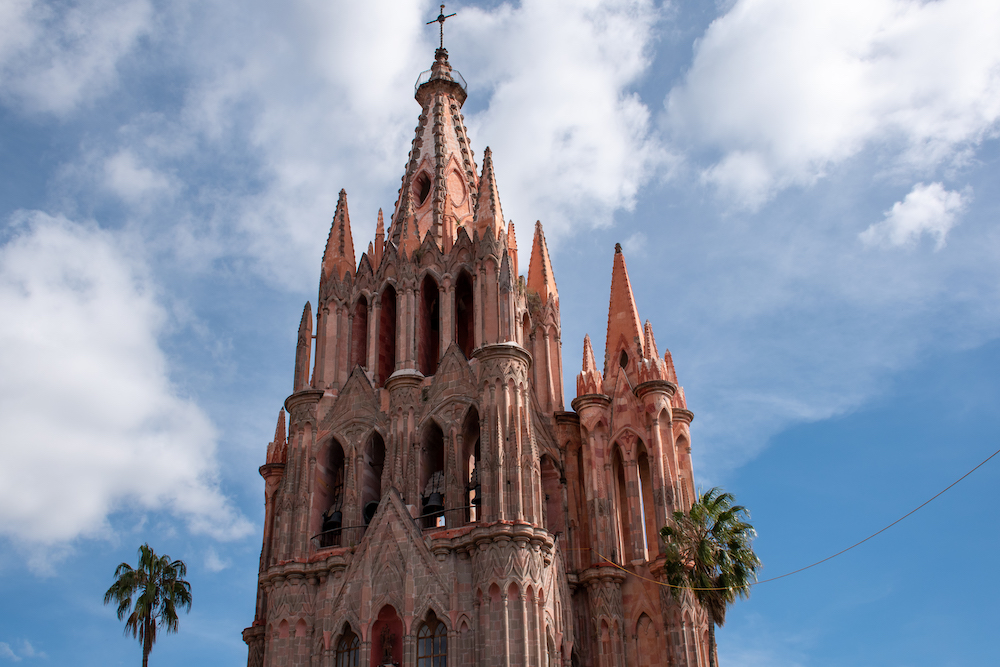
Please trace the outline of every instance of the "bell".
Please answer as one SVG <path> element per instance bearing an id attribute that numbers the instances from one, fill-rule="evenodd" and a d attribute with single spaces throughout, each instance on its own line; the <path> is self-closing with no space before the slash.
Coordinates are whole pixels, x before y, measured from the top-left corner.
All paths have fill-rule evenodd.
<path id="1" fill-rule="evenodd" d="M 432 492 L 429 497 L 425 502 L 424 507 L 424 515 L 433 515 L 443 513 L 444 508 L 442 495 L 438 492 Z"/>
<path id="2" fill-rule="evenodd" d="M 324 522 L 324 531 L 335 530 L 340 529 L 342 525 L 342 511 L 335 511 L 326 518 Z"/>
<path id="3" fill-rule="evenodd" d="M 481 484 L 475 484 L 477 485 L 473 488 L 474 492 L 474 496 L 472 500 L 472 505 L 478 508 L 481 504 Z"/>
<path id="4" fill-rule="evenodd" d="M 379 501 L 370 501 L 364 505 L 363 513 L 365 525 L 368 525 L 374 516 L 377 510 L 379 505 Z"/>

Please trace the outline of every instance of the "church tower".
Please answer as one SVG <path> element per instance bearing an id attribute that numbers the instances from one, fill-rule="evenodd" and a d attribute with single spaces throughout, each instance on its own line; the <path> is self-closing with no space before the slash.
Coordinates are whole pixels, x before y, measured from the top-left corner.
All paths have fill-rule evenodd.
<path id="1" fill-rule="evenodd" d="M 341 191 L 323 256 L 316 311 L 307 302 L 300 323 L 292 386 L 260 470 L 265 482 L 265 520 L 254 623 L 244 631 L 251 667 L 438 666 L 706 665 L 704 615 L 692 600 L 678 606 L 659 584 L 659 528 L 674 509 L 688 507 L 693 497 L 688 413 L 668 352 L 659 359 L 650 323 L 641 327 L 620 248 L 615 251 L 604 370 L 598 369 L 589 337 L 571 411 L 564 411 L 559 296 L 542 225 L 536 222 L 526 279 L 520 274 L 513 223 L 505 222 L 490 148 L 477 166 L 461 113 L 467 95 L 464 81 L 439 47 L 432 67 L 417 79 L 418 123 L 388 228 L 379 210 L 373 240 L 357 262 L 346 193 Z"/>

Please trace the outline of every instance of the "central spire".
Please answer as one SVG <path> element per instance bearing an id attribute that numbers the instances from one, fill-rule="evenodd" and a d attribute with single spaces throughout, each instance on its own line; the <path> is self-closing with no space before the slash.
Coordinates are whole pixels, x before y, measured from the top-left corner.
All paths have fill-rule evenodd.
<path id="1" fill-rule="evenodd" d="M 444 250 L 451 247 L 461 227 L 468 225 L 471 237 L 473 219 L 476 212 L 480 180 L 461 110 L 467 97 L 465 80 L 450 66 L 447 49 L 441 47 L 436 50 L 433 66 L 419 76 L 415 88 L 415 98 L 422 108 L 391 222 L 390 239 L 409 256 L 430 234 L 437 245 Z M 436 21 L 442 25 L 446 17 L 443 11 Z"/>

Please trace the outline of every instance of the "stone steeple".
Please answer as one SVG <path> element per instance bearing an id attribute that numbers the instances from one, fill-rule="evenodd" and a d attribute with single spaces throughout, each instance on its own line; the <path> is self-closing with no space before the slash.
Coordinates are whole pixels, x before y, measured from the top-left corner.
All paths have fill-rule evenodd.
<path id="1" fill-rule="evenodd" d="M 603 374 L 587 335 L 572 410 L 565 411 L 559 295 L 542 225 L 536 222 L 526 280 L 519 276 L 515 227 L 503 218 L 492 154 L 486 150 L 478 173 L 460 114 L 466 87 L 442 48 L 415 88 L 422 111 L 397 202 L 387 227 L 380 210 L 373 239 L 357 264 L 345 192 L 341 192 L 323 255 L 318 300 L 305 304 L 298 330 L 293 393 L 286 398 L 260 472 L 265 482 L 265 511 L 255 616 L 243 635 L 249 647 L 247 667 L 303 667 L 337 664 L 548 665 L 598 667 L 645 664 L 647 658 L 678 667 L 707 667 L 706 655 L 698 650 L 709 621 L 693 597 L 679 603 L 663 593 L 663 562 L 658 531 L 676 509 L 687 510 L 694 498 L 689 411 L 668 350 L 660 360 L 651 323 L 641 327 L 621 248 L 614 255 Z"/>
<path id="2" fill-rule="evenodd" d="M 398 247 L 404 238 L 411 238 L 409 252 L 418 247 L 429 231 L 439 248 L 446 249 L 455 238 L 459 227 L 472 224 L 477 199 L 479 180 L 461 109 L 467 96 L 464 78 L 449 65 L 447 50 L 439 47 L 436 52 L 434 65 L 419 77 L 414 95 L 422 108 L 391 224 L 390 237 Z"/>
<path id="3" fill-rule="evenodd" d="M 496 238 L 498 232 L 504 229 L 504 220 L 500 204 L 499 194 L 494 171 L 491 151 L 488 146 L 484 152 L 482 173 L 479 179 L 479 192 L 474 217 L 474 228 L 482 238 L 488 233 Z"/>
<path id="4" fill-rule="evenodd" d="M 334 275 L 338 280 L 344 278 L 345 274 L 353 274 L 356 268 L 354 248 L 347 203 L 346 191 L 341 189 L 322 262 L 322 279 L 327 279 Z"/>
<path id="5" fill-rule="evenodd" d="M 613 371 L 617 366 L 624 369 L 630 381 L 634 385 L 637 379 L 637 364 L 643 357 L 643 331 L 638 314 L 631 285 L 620 244 L 616 244 L 615 250 L 609 308 L 608 323 L 605 351 L 604 378 L 606 382 L 613 382 L 616 375 Z"/>
<path id="6" fill-rule="evenodd" d="M 546 241 L 540 220 L 535 222 L 533 244 L 529 264 L 527 283 L 528 290 L 538 294 L 543 305 L 553 296 L 558 303 L 558 294 Z"/>

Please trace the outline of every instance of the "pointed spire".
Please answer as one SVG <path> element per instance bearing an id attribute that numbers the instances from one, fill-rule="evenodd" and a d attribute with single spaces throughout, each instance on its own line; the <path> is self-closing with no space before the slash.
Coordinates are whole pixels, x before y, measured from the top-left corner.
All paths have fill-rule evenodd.
<path id="1" fill-rule="evenodd" d="M 588 394 L 602 393 L 603 378 L 600 371 L 597 368 L 596 361 L 589 335 L 586 335 L 584 340 L 582 369 L 577 379 L 577 395 L 580 396 Z"/>
<path id="2" fill-rule="evenodd" d="M 285 411 L 283 407 L 279 412 L 277 424 L 274 439 L 268 446 L 266 461 L 269 464 L 282 464 L 286 462 L 286 450 Z"/>
<path id="3" fill-rule="evenodd" d="M 516 235 L 513 221 L 508 222 L 507 237 L 507 244 L 511 257 L 513 274 L 516 281 L 519 274 Z"/>
<path id="4" fill-rule="evenodd" d="M 630 360 L 634 358 L 638 362 L 642 357 L 643 331 L 638 314 L 630 282 L 620 244 L 616 243 L 609 306 L 609 315 L 605 354 L 605 363 L 604 376 L 608 377 L 610 368 L 619 363 L 620 353 L 623 347 Z M 620 344 L 624 338 L 624 345 Z"/>
<path id="5" fill-rule="evenodd" d="M 312 316 L 311 305 L 308 301 L 304 307 L 299 329 L 295 363 L 295 369 L 293 391 L 297 392 L 308 387 L 309 383 L 310 358 L 312 343 Z"/>
<path id="6" fill-rule="evenodd" d="M 488 229 L 494 238 L 503 230 L 503 218 L 493 165 L 491 149 L 487 147 L 484 151 L 482 173 L 479 179 L 479 189 L 474 218 L 474 228 L 479 231 L 481 237 L 485 235 Z"/>
<path id="7" fill-rule="evenodd" d="M 533 244 L 529 264 L 527 286 L 529 290 L 538 293 L 543 305 L 547 302 L 551 295 L 558 303 L 558 294 L 546 241 L 540 221 L 536 221 Z"/>
<path id="8" fill-rule="evenodd" d="M 381 207 L 378 212 L 377 228 L 376 229 L 373 260 L 373 267 L 376 271 L 380 265 L 384 251 L 385 239 L 385 232 L 383 216 L 383 212 Z"/>
<path id="9" fill-rule="evenodd" d="M 286 435 L 285 412 L 284 408 L 280 408 L 274 439 L 273 442 L 277 444 L 284 443 L 286 439 Z"/>
<path id="10" fill-rule="evenodd" d="M 589 335 L 585 335 L 584 344 L 582 367 L 583 372 L 591 372 L 597 370 L 596 361 L 592 346 L 591 340 Z"/>
<path id="11" fill-rule="evenodd" d="M 407 257 L 411 257 L 413 252 L 421 244 L 416 220 L 413 214 L 409 195 L 404 195 L 405 198 L 393 223 L 393 237 L 400 252 Z M 404 188 L 405 193 L 409 188 Z"/>
<path id="12" fill-rule="evenodd" d="M 651 322 L 647 319 L 644 326 L 644 356 L 649 359 L 658 360 L 659 356 L 656 345 Z"/>
<path id="13" fill-rule="evenodd" d="M 669 350 L 666 350 L 664 356 L 664 362 L 666 370 L 666 379 L 676 385 L 678 385 L 678 380 L 672 356 Z"/>
<path id="14" fill-rule="evenodd" d="M 322 269 L 323 278 L 334 276 L 343 280 L 345 273 L 354 273 L 356 266 L 353 241 L 348 211 L 346 191 L 341 189 L 334 217 L 323 258 Z"/>

